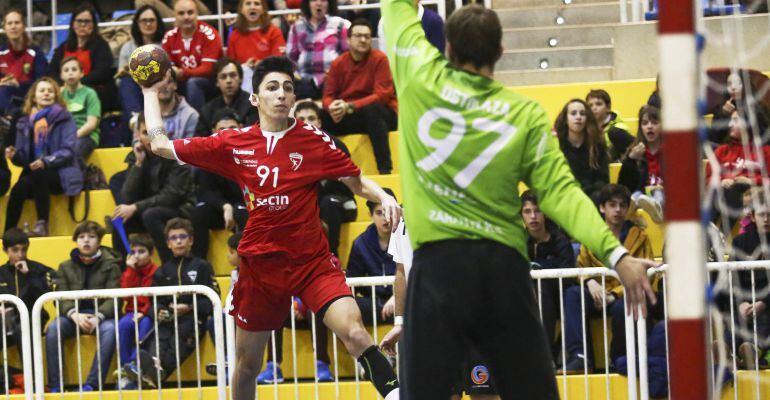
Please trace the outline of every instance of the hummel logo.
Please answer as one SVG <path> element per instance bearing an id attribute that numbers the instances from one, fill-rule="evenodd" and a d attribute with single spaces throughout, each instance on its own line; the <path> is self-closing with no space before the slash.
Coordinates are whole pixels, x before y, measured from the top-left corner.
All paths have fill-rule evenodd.
<path id="1" fill-rule="evenodd" d="M 248 323 L 248 321 L 243 317 L 239 314 L 237 314 L 237 318 L 241 321 L 245 323 Z"/>
<path id="2" fill-rule="evenodd" d="M 254 155 L 254 151 L 253 149 L 249 150 L 233 149 L 233 154 L 236 155 Z"/>

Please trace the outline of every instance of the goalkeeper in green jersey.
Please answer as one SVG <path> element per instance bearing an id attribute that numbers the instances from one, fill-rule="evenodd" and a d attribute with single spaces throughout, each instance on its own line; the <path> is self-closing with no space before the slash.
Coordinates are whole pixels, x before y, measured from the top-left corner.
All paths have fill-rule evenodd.
<path id="1" fill-rule="evenodd" d="M 480 6 L 468 6 L 454 12 L 446 23 L 446 58 L 427 41 L 412 0 L 382 0 L 382 11 L 386 41 L 399 103 L 401 174 L 407 221 L 415 254 L 409 281 L 406 305 L 401 376 L 403 397 L 412 400 L 447 399 L 467 348 L 476 348 L 487 362 L 503 399 L 554 399 L 558 397 L 550 353 L 540 324 L 526 257 L 526 232 L 519 213 L 521 207 L 516 187 L 521 180 L 537 193 L 542 210 L 617 272 L 626 289 L 626 302 L 630 310 L 645 312 L 647 301 L 655 302 L 646 273 L 652 262 L 631 257 L 604 224 L 594 206 L 575 181 L 551 131 L 551 124 L 540 105 L 507 89 L 493 79 L 494 66 L 502 54 L 502 30 L 496 13 Z"/>

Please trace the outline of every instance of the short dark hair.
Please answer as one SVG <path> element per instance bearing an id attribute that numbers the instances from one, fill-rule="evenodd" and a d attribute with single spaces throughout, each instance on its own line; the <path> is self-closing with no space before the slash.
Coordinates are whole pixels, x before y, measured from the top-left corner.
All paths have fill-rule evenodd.
<path id="1" fill-rule="evenodd" d="M 369 210 L 369 214 L 372 215 L 376 206 L 380 204 L 381 203 L 376 203 L 369 200 L 367 200 L 366 205 L 367 206 Z M 396 197 L 392 189 L 386 187 L 382 189 L 384 190 L 383 191 L 390 195 L 395 199 L 396 199 Z"/>
<path id="2" fill-rule="evenodd" d="M 134 247 L 134 246 L 146 248 L 151 255 L 154 249 L 154 242 L 150 236 L 146 234 L 132 234 L 129 239 L 129 243 L 130 247 Z"/>
<path id="3" fill-rule="evenodd" d="M 229 107 L 225 107 L 217 110 L 213 115 L 212 120 L 212 128 L 216 126 L 217 123 L 224 120 L 235 120 L 239 125 L 243 124 L 242 119 L 238 114 L 237 111 Z"/>
<path id="4" fill-rule="evenodd" d="M 310 18 L 312 13 L 311 12 L 309 4 L 311 0 L 302 0 L 300 5 L 300 9 L 302 14 L 305 18 Z M 337 4 L 337 0 L 328 0 L 328 6 L 327 15 L 337 15 L 338 11 Z"/>
<path id="5" fill-rule="evenodd" d="M 520 199 L 522 206 L 527 202 L 533 203 L 535 205 L 539 205 L 538 200 L 536 195 L 530 190 L 526 190 L 520 197 Z"/>
<path id="6" fill-rule="evenodd" d="M 30 242 L 27 234 L 23 231 L 17 228 L 11 228 L 6 231 L 3 235 L 2 240 L 2 246 L 4 251 L 11 247 L 21 244 L 28 246 Z"/>
<path id="7" fill-rule="evenodd" d="M 608 92 L 602 89 L 591 89 L 586 96 L 586 103 L 590 98 L 594 98 L 602 100 L 606 104 L 608 108 L 611 107 L 611 100 L 610 96 Z"/>
<path id="8" fill-rule="evenodd" d="M 157 21 L 156 24 L 156 30 L 152 38 L 152 43 L 161 43 L 165 34 L 166 29 L 161 15 L 155 7 L 146 4 L 137 9 L 132 20 L 131 31 L 131 35 L 137 47 L 144 45 L 143 38 L 139 24 L 140 24 L 139 19 L 141 14 L 148 10 L 152 11 Z"/>
<path id="9" fill-rule="evenodd" d="M 91 233 L 96 234 L 100 242 L 103 237 L 105 233 L 105 229 L 97 223 L 89 220 L 90 221 L 85 221 L 77 225 L 72 237 L 72 241 L 77 241 L 78 236 L 84 233 Z"/>
<path id="10" fill-rule="evenodd" d="M 289 76 L 294 82 L 295 66 L 291 60 L 284 56 L 271 56 L 262 60 L 255 69 L 252 80 L 252 88 L 254 93 L 258 93 L 259 86 L 262 82 L 267 74 L 274 72 L 283 73 Z"/>
<path id="11" fill-rule="evenodd" d="M 186 231 L 189 236 L 194 237 L 194 229 L 192 224 L 190 220 L 184 218 L 176 217 L 168 220 L 164 228 L 164 235 L 167 237 L 170 231 L 176 229 L 182 229 Z"/>
<path id="12" fill-rule="evenodd" d="M 215 72 L 215 79 L 224 68 L 231 64 L 235 65 L 237 72 L 240 78 L 243 79 L 243 75 L 244 76 L 242 67 L 239 62 L 231 58 L 227 57 L 222 58 L 218 59 L 214 66 Z"/>
<path id="13" fill-rule="evenodd" d="M 502 30 L 499 18 L 495 12 L 480 5 L 474 4 L 463 7 L 451 14 L 446 23 L 446 37 L 451 47 L 450 60 L 453 64 L 458 65 L 469 63 L 478 68 L 485 66 L 493 66 L 498 61 L 502 54 Z M 473 43 L 472 47 L 467 43 Z"/>
<path id="14" fill-rule="evenodd" d="M 229 248 L 236 249 L 238 248 L 240 241 L 242 237 L 242 232 L 238 232 L 229 237 L 227 241 L 227 244 Z"/>
<path id="15" fill-rule="evenodd" d="M 310 100 L 305 100 L 297 103 L 296 104 L 294 113 L 295 115 L 299 112 L 303 110 L 313 110 L 320 119 L 322 113 L 321 109 L 314 101 Z"/>
<path id="16" fill-rule="evenodd" d="M 347 33 L 347 37 L 350 38 L 352 34 L 353 27 L 358 26 L 364 26 L 370 29 L 370 33 L 374 31 L 371 24 L 367 19 L 363 18 L 356 18 L 351 24 L 348 28 Z"/>
<path id="17" fill-rule="evenodd" d="M 630 204 L 631 198 L 631 194 L 628 188 L 625 186 L 617 184 L 608 184 L 603 187 L 600 191 L 598 200 L 600 205 L 602 205 L 615 198 L 619 199 L 625 203 Z"/>
<path id="18" fill-rule="evenodd" d="M 75 61 L 78 65 L 81 71 L 83 71 L 82 63 L 81 62 L 77 57 L 73 56 L 68 56 L 63 59 L 60 64 L 60 69 L 67 63 L 71 61 Z"/>

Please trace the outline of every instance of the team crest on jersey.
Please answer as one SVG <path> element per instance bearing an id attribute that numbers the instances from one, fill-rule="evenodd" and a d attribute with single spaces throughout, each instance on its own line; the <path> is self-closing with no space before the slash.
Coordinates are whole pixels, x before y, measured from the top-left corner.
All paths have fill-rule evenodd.
<path id="1" fill-rule="evenodd" d="M 470 375 L 472 382 L 476 385 L 481 385 L 486 384 L 489 379 L 489 373 L 487 368 L 483 365 L 476 365 L 472 370 Z"/>
<path id="2" fill-rule="evenodd" d="M 23 70 L 24 74 L 29 74 L 31 71 L 31 65 L 30 63 L 27 63 L 23 64 Z"/>
<path id="3" fill-rule="evenodd" d="M 188 271 L 187 274 L 191 281 L 194 282 L 196 281 L 197 275 L 197 271 Z"/>
<path id="4" fill-rule="evenodd" d="M 301 165 L 303 160 L 303 156 L 299 153 L 293 152 L 294 153 L 290 153 L 289 157 L 292 164 L 292 169 L 293 171 L 297 171 Z"/>

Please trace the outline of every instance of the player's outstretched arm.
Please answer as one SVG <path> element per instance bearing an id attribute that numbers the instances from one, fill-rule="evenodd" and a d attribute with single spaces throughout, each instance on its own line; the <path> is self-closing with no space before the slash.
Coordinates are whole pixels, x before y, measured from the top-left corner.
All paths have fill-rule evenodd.
<path id="1" fill-rule="evenodd" d="M 635 320 L 642 316 L 646 317 L 647 313 L 647 304 L 648 300 L 652 304 L 656 304 L 656 298 L 649 281 L 647 273 L 648 269 L 659 265 L 651 260 L 637 258 L 627 255 L 619 260 L 615 268 L 624 287 L 625 300 L 626 304 L 626 312 L 633 315 Z M 641 316 L 639 314 L 641 307 Z"/>
<path id="2" fill-rule="evenodd" d="M 169 159 L 175 159 L 172 144 L 168 138 L 164 126 L 160 110 L 160 106 L 157 94 L 157 89 L 164 81 L 162 80 L 148 88 L 142 88 L 144 100 L 144 107 L 145 125 L 147 129 L 148 135 L 151 139 L 151 149 L 153 153 L 161 157 Z"/>
<path id="3" fill-rule="evenodd" d="M 395 317 L 394 326 L 384 337 L 380 345 L 381 349 L 390 355 L 396 355 L 396 345 L 401 338 L 403 321 L 403 317 L 405 309 L 406 283 L 405 273 L 403 264 L 397 262 L 396 267 L 394 286 L 395 306 Z"/>
<path id="4" fill-rule="evenodd" d="M 373 202 L 381 204 L 385 213 L 386 221 L 390 222 L 394 233 L 397 228 L 398 224 L 402 215 L 402 211 L 396 200 L 388 194 L 375 182 L 363 176 L 347 177 L 339 179 L 350 188 L 353 193 Z"/>

